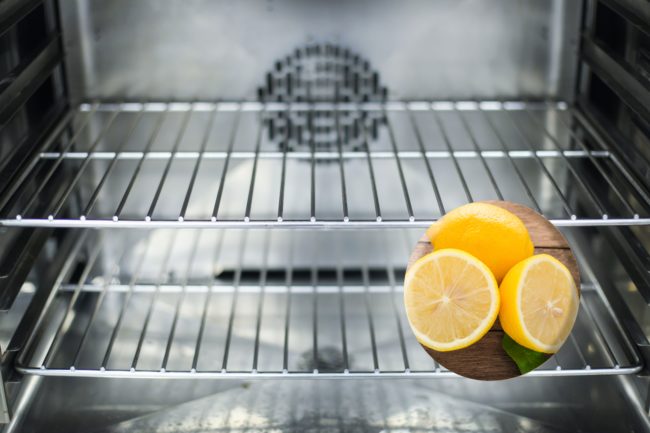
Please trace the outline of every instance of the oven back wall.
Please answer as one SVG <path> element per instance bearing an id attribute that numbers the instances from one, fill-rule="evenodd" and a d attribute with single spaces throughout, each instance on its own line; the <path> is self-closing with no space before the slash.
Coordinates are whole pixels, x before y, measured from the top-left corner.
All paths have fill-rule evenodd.
<path id="1" fill-rule="evenodd" d="M 361 55 L 377 71 L 391 98 L 421 99 L 570 98 L 574 87 L 575 63 L 581 2 L 561 0 L 416 0 L 398 1 L 388 0 L 320 1 L 316 0 L 218 1 L 111 1 L 76 0 L 60 2 L 71 94 L 75 102 L 84 99 L 176 100 L 257 99 L 257 90 L 276 61 L 311 43 L 339 45 Z"/>

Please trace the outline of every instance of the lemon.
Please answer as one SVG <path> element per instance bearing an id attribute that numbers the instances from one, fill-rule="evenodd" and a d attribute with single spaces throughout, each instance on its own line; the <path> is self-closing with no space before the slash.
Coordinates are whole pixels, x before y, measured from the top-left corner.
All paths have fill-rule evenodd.
<path id="1" fill-rule="evenodd" d="M 481 339 L 493 325 L 498 314 L 500 301 L 497 282 L 489 268 L 476 258 L 466 252 L 455 249 L 443 249 L 423 256 L 410 267 L 405 276 L 404 289 L 404 300 L 408 321 L 418 341 L 427 347 L 439 351 L 450 351 L 464 348 Z"/>
<path id="2" fill-rule="evenodd" d="M 500 287 L 501 299 L 500 322 L 505 332 L 520 345 L 539 352 L 556 353 L 570 333 L 577 315 L 579 302 L 577 289 L 571 273 L 561 262 L 547 254 L 539 254 L 524 260 L 513 267 L 503 280 Z"/>
<path id="3" fill-rule="evenodd" d="M 455 248 L 468 252 L 483 262 L 491 269 L 497 281 L 501 281 L 510 268 L 525 258 L 532 256 L 534 247 L 529 234 L 524 224 L 516 215 L 495 205 L 477 202 L 461 206 L 449 212 L 427 230 L 427 234 L 435 250 L 447 248 Z"/>

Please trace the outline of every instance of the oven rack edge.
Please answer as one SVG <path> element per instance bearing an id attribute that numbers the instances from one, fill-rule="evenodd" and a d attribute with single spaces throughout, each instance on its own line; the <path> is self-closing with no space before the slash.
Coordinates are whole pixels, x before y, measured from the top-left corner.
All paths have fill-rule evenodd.
<path id="1" fill-rule="evenodd" d="M 560 227 L 650 225 L 650 194 L 643 183 L 622 163 L 577 108 L 556 101 L 391 101 L 384 103 L 347 104 L 311 103 L 264 103 L 240 101 L 195 102 L 123 102 L 98 101 L 81 104 L 66 115 L 7 189 L 0 204 L 0 225 L 11 227 L 122 228 L 332 228 L 339 229 L 427 227 L 449 209 L 449 191 L 463 196 L 461 201 L 512 199 L 503 188 L 513 182 L 529 205 Z M 310 139 L 302 151 L 287 150 L 288 145 L 272 150 L 260 144 L 268 134 L 268 115 L 280 113 L 286 117 L 296 113 L 322 113 L 334 123 L 335 148 L 317 149 Z M 340 143 L 344 134 L 338 118 L 345 113 L 360 117 L 380 113 L 387 148 L 372 149 L 369 126 L 361 126 L 362 147 L 344 151 Z M 188 151 L 178 148 L 192 115 L 208 115 L 213 119 L 225 113 L 233 116 L 230 136 L 222 149 L 210 150 L 209 138 L 214 123 L 211 119 Z M 307 163 L 309 189 L 302 197 L 301 211 L 293 215 L 288 210 L 287 166 L 299 160 Z M 228 163 L 248 163 L 252 168 L 240 191 L 239 216 L 222 212 L 224 191 L 233 183 Z M 162 162 L 156 181 L 147 186 L 148 208 L 140 214 L 125 212 L 133 187 L 142 183 L 143 166 L 152 161 Z M 176 195 L 180 209 L 158 214 L 170 167 L 179 160 L 190 164 L 183 178 L 184 186 Z M 281 166 L 272 204 L 258 213 L 259 165 L 268 160 Z M 213 177 L 213 193 L 206 201 L 210 206 L 192 216 L 202 165 L 215 160 L 223 164 L 221 172 Z M 319 214 L 323 191 L 315 179 L 322 170 L 321 162 L 339 165 L 338 173 L 331 175 L 339 196 L 331 206 L 341 210 Z M 347 161 L 366 163 L 367 205 L 353 213 L 355 201 L 350 198 L 354 184 Z M 183 116 L 173 147 L 162 151 L 151 150 L 166 116 L 172 114 Z M 132 162 L 134 168 L 118 196 L 120 201 L 111 210 L 104 191 L 120 165 Z M 255 115 L 258 120 L 256 139 L 245 149 L 237 149 L 238 120 L 241 115 Z M 130 151 L 123 148 L 144 114 L 159 118 L 147 139 L 137 142 Z M 108 118 L 85 149 L 74 145 L 81 133 L 100 113 Z M 399 114 L 408 123 L 414 142 L 405 149 L 389 119 Z M 114 118 L 127 115 L 133 119 L 123 140 L 107 140 Z M 422 165 L 417 175 L 427 181 L 426 194 L 412 184 L 413 173 L 404 167 L 412 162 Z M 413 119 L 417 116 L 429 116 L 437 131 L 435 137 L 427 136 Z M 441 180 L 433 163 L 442 163 L 444 169 L 455 173 L 455 184 L 451 187 Z M 384 161 L 394 166 L 391 181 L 379 179 L 377 165 Z M 381 183 L 392 182 L 402 196 L 396 200 L 383 189 Z M 431 212 L 416 211 L 423 199 L 435 204 Z M 492 144 L 482 144 L 478 128 L 491 133 Z M 465 164 L 473 163 L 483 178 L 476 180 Z M 506 164 L 511 173 L 507 176 L 492 165 L 496 162 Z M 491 192 L 476 194 L 481 182 L 491 187 Z M 60 185 L 57 194 L 47 193 L 51 183 Z M 99 172 L 91 174 L 90 165 L 102 162 Z M 86 182 L 92 186 L 85 196 L 79 190 Z M 532 164 L 537 171 L 534 177 L 523 164 Z M 77 130 L 71 130 L 76 115 L 81 117 Z M 456 116 L 454 129 L 445 116 Z M 494 121 L 509 122 L 507 127 L 498 126 Z"/>
<path id="2" fill-rule="evenodd" d="M 31 375 L 112 378 L 159 378 L 182 379 L 203 378 L 262 379 L 285 378 L 350 378 L 447 377 L 456 375 L 428 357 L 412 335 L 404 311 L 399 307 L 403 294 L 399 281 L 403 272 L 388 259 L 378 262 L 374 273 L 366 264 L 357 270 L 338 265 L 323 280 L 317 266 L 301 277 L 294 265 L 296 250 L 289 244 L 287 266 L 273 273 L 269 267 L 272 238 L 296 233 L 267 232 L 264 242 L 262 262 L 253 275 L 244 275 L 242 264 L 247 251 L 258 251 L 254 245 L 248 245 L 246 231 L 241 231 L 234 274 L 226 279 L 199 277 L 194 267 L 203 241 L 214 248 L 200 233 L 173 230 L 165 234 L 152 233 L 139 241 L 127 235 L 123 254 L 111 254 L 109 263 L 103 262 L 101 253 L 114 238 L 101 231 L 83 231 L 54 282 L 45 307 L 39 314 L 39 323 L 16 359 L 15 367 L 18 372 Z M 587 376 L 633 374 L 641 372 L 644 366 L 642 358 L 609 305 L 591 271 L 586 270 L 577 322 L 566 344 L 541 367 L 526 376 Z M 222 249 L 219 245 L 210 261 L 203 264 L 208 270 L 217 266 Z M 133 263 L 133 274 L 116 279 L 123 263 Z M 185 257 L 187 265 L 176 263 L 176 255 Z M 84 267 L 71 272 L 80 259 Z M 352 279 L 347 270 L 353 270 L 360 276 Z M 178 249 L 180 245 L 191 248 L 191 253 Z M 170 266 L 187 269 L 177 274 Z"/>

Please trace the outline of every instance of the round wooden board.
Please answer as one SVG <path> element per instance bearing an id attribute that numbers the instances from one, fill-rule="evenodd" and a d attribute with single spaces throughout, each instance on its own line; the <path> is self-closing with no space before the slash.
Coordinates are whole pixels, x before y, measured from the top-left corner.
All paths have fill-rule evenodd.
<path id="1" fill-rule="evenodd" d="M 519 376 L 520 373 L 515 364 L 502 348 L 502 341 L 504 333 L 497 319 L 490 331 L 478 342 L 467 348 L 449 352 L 440 352 L 424 347 L 430 356 L 446 368 L 468 378 L 484 380 L 499 380 Z M 557 228 L 541 215 L 529 208 L 519 204 L 503 201 L 484 201 L 510 211 L 520 218 L 528 230 L 535 248 L 534 254 L 546 253 L 556 258 L 564 264 L 572 274 L 579 292 L 580 288 L 580 280 L 578 264 L 567 241 Z M 425 233 L 415 247 L 409 259 L 408 267 L 421 257 L 433 251 L 432 246 Z"/>

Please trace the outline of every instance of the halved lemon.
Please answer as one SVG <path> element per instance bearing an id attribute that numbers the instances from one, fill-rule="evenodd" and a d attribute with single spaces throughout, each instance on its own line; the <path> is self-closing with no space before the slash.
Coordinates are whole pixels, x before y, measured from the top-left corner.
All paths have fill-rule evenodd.
<path id="1" fill-rule="evenodd" d="M 498 315 L 500 300 L 496 279 L 488 267 L 478 259 L 466 252 L 455 249 L 441 249 L 422 257 L 413 264 L 406 273 L 404 285 L 404 302 L 409 323 L 418 341 L 426 347 L 439 351 L 449 351 L 461 349 L 469 346 L 482 338 L 492 326 Z"/>
<path id="2" fill-rule="evenodd" d="M 507 273 L 500 286 L 501 298 L 500 322 L 505 332 L 514 340 L 521 345 L 538 352 L 551 353 L 557 352 L 570 333 L 577 315 L 579 304 L 578 292 L 572 275 L 564 265 L 552 256 L 545 254 L 538 254 L 520 262 Z"/>

